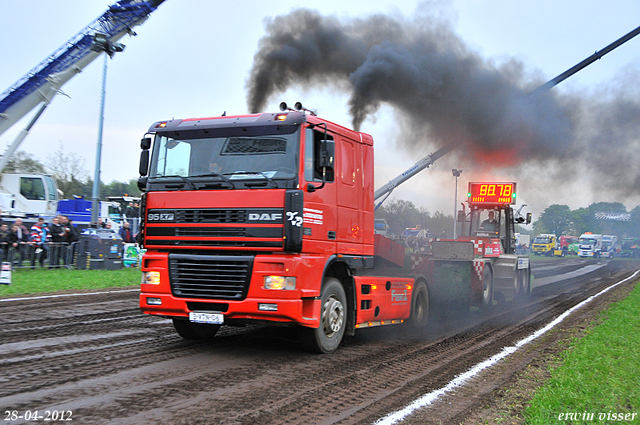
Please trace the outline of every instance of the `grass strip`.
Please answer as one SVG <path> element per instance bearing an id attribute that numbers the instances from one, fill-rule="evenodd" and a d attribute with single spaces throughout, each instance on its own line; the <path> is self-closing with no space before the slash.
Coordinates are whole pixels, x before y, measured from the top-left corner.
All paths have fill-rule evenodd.
<path id="1" fill-rule="evenodd" d="M 62 268 L 58 269 L 37 268 L 33 269 L 16 269 L 12 271 L 11 285 L 0 285 L 0 297 L 64 291 L 69 290 L 77 290 L 100 289 L 114 287 L 130 287 L 139 285 L 141 278 L 140 269 L 131 267 L 118 270 L 79 270 Z"/>
<path id="2" fill-rule="evenodd" d="M 538 389 L 525 413 L 525 423 L 530 424 L 629 423 L 640 423 L 640 285 L 638 285 L 625 300 L 613 305 L 599 316 L 594 327 L 588 330 L 583 338 L 574 339 L 567 350 L 561 353 L 559 366 L 551 372 L 551 377 L 547 384 Z"/>

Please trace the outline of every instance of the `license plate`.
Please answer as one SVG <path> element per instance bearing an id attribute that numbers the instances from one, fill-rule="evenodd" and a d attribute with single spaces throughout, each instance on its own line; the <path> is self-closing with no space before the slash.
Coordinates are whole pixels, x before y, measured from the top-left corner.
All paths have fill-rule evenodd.
<path id="1" fill-rule="evenodd" d="M 217 324 L 224 324 L 224 317 L 222 314 L 216 313 L 191 312 L 190 312 L 189 315 L 189 320 L 196 323 Z"/>

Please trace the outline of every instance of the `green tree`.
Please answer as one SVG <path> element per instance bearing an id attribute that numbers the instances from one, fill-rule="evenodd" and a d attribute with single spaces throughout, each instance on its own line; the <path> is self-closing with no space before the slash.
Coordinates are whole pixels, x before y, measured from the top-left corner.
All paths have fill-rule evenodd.
<path id="1" fill-rule="evenodd" d="M 72 152 L 66 152 L 63 145 L 61 143 L 58 150 L 52 153 L 47 157 L 46 166 L 47 170 L 55 179 L 59 189 L 63 192 L 65 197 L 69 198 L 74 195 L 87 197 L 87 190 L 89 186 L 88 172 L 84 169 L 84 159 L 77 154 Z"/>
<path id="2" fill-rule="evenodd" d="M 591 214 L 587 208 L 580 208 L 571 212 L 573 224 L 574 235 L 579 236 L 584 233 L 590 231 L 593 225 L 593 221 Z"/>
<path id="3" fill-rule="evenodd" d="M 384 218 L 387 222 L 394 234 L 399 235 L 407 228 L 414 228 L 419 226 L 423 229 L 427 229 L 433 236 L 438 237 L 444 232 L 448 237 L 452 237 L 453 227 L 453 217 L 437 210 L 433 215 L 424 207 L 417 208 L 412 202 L 403 200 L 395 200 L 395 199 L 378 209 L 375 214 L 376 218 Z"/>
<path id="4" fill-rule="evenodd" d="M 45 167 L 41 162 L 33 157 L 34 156 L 23 151 L 19 151 L 14 153 L 12 157 L 9 160 L 5 168 L 2 172 L 7 173 L 41 174 L 46 174 Z"/>
<path id="5" fill-rule="evenodd" d="M 627 213 L 626 208 L 622 203 L 616 202 L 600 202 L 591 204 L 587 209 L 592 216 L 593 233 L 598 233 L 612 235 L 620 235 L 625 233 L 625 229 L 629 226 L 629 222 L 598 218 L 596 213 Z"/>
<path id="6" fill-rule="evenodd" d="M 115 180 L 110 183 L 106 185 L 102 185 L 101 192 L 101 197 L 105 198 L 109 196 L 124 196 L 126 195 L 139 197 L 141 193 L 137 186 L 137 179 L 132 179 L 127 182 L 120 182 Z"/>
<path id="7" fill-rule="evenodd" d="M 414 227 L 420 224 L 421 226 L 421 215 L 419 211 L 412 202 L 403 200 L 397 200 L 393 199 L 393 200 L 382 206 L 376 211 L 376 218 L 385 218 L 393 233 L 400 235 L 406 227 Z"/>
<path id="8" fill-rule="evenodd" d="M 540 214 L 540 218 L 532 225 L 536 234 L 541 234 L 546 233 L 555 234 L 558 236 L 572 232 L 572 216 L 570 208 L 565 205 L 554 204 L 548 207 Z"/>
<path id="9" fill-rule="evenodd" d="M 436 211 L 432 216 L 426 226 L 434 237 L 440 237 L 444 231 L 444 233 L 447 238 L 453 238 L 453 216 L 447 215 L 440 211 Z"/>
<path id="10" fill-rule="evenodd" d="M 635 237 L 640 236 L 640 204 L 630 211 L 631 217 L 627 227 L 621 236 L 622 237 Z"/>

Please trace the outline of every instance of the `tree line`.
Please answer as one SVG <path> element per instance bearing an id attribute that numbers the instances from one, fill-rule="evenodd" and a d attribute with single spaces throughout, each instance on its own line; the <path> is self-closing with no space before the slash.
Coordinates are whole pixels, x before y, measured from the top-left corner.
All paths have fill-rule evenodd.
<path id="1" fill-rule="evenodd" d="M 428 229 L 431 234 L 439 238 L 443 231 L 447 237 L 453 237 L 453 217 L 438 211 L 432 214 L 425 207 L 417 207 L 410 201 L 392 199 L 376 210 L 375 215 L 376 218 L 385 219 L 394 234 L 399 235 L 407 228 L 414 228 L 419 226 L 423 229 Z"/>
<path id="2" fill-rule="evenodd" d="M 531 231 L 523 226 L 516 225 L 516 232 L 535 235 L 546 233 L 561 235 L 572 235 L 579 236 L 586 232 L 615 235 L 619 237 L 640 237 L 640 205 L 628 212 L 623 204 L 618 202 L 597 202 L 587 207 L 572 210 L 566 205 L 553 204 L 546 208 L 534 222 Z M 433 215 L 425 207 L 416 207 L 412 202 L 394 199 L 381 206 L 375 213 L 376 218 L 384 218 L 394 234 L 399 235 L 407 228 L 414 228 L 418 226 L 429 230 L 432 235 L 439 238 L 443 231 L 446 237 L 452 237 L 453 231 L 453 217 L 437 210 Z"/>
<path id="3" fill-rule="evenodd" d="M 619 237 L 640 237 L 640 205 L 628 212 L 623 204 L 618 202 L 600 202 L 592 204 L 585 208 L 579 208 L 572 211 L 567 205 L 552 204 L 541 213 L 539 218 L 533 224 L 533 234 L 552 233 L 558 235 L 572 235 L 579 236 L 586 232 L 601 234 L 615 235 Z"/>
<path id="4" fill-rule="evenodd" d="M 415 228 L 419 226 L 423 229 L 427 229 L 435 237 L 453 238 L 453 218 L 452 214 L 446 215 L 439 210 L 432 214 L 424 207 L 416 207 L 411 201 L 399 200 L 394 199 L 387 202 L 375 211 L 375 218 L 380 219 L 385 219 L 393 234 L 397 235 L 401 235 L 406 228 Z M 516 232 L 523 233 L 530 233 L 521 226 L 516 225 Z M 458 227 L 458 232 L 460 231 L 460 227 Z"/>
<path id="5" fill-rule="evenodd" d="M 65 199 L 70 199 L 74 196 L 81 196 L 87 199 L 91 199 L 93 190 L 93 179 L 84 167 L 84 158 L 72 152 L 67 152 L 61 144 L 58 150 L 48 155 L 44 163 L 37 160 L 34 156 L 23 151 L 16 152 L 8 162 L 4 172 L 5 173 L 48 174 L 55 179 L 59 189 L 63 192 Z M 110 196 L 140 196 L 140 191 L 137 186 L 137 179 L 132 179 L 128 181 L 113 181 L 107 184 L 100 182 L 100 195 L 102 199 Z"/>
<path id="6" fill-rule="evenodd" d="M 517 226 L 516 232 L 533 234 L 552 233 L 558 235 L 579 235 L 586 232 L 616 235 L 620 237 L 631 236 L 640 237 L 640 205 L 628 212 L 623 204 L 618 202 L 597 202 L 587 207 L 574 210 L 565 205 L 554 204 L 547 207 L 533 223 L 532 232 L 521 226 Z M 77 196 L 82 196 L 86 199 L 91 199 L 94 181 L 84 167 L 84 159 L 75 153 L 65 151 L 62 144 L 58 150 L 48 156 L 44 164 L 25 151 L 19 151 L 10 159 L 4 172 L 11 173 L 49 174 L 55 178 L 59 188 L 67 199 Z M 417 207 L 410 201 L 392 199 L 376 210 L 375 217 L 385 219 L 394 234 L 400 235 L 406 228 L 414 228 L 419 226 L 438 238 L 443 234 L 447 237 L 453 237 L 453 216 L 437 211 L 432 214 L 424 207 Z M 137 178 L 126 181 L 113 181 L 108 184 L 100 183 L 100 193 L 102 198 L 109 196 L 140 196 L 140 191 L 137 186 Z"/>

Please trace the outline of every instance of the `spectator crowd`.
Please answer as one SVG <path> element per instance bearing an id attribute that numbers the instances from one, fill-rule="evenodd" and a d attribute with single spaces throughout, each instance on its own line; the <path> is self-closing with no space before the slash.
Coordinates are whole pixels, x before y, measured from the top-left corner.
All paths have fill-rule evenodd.
<path id="1" fill-rule="evenodd" d="M 72 221 L 66 215 L 57 215 L 48 223 L 41 217 L 28 229 L 21 218 L 17 218 L 10 224 L 3 221 L 0 225 L 0 245 L 2 262 L 8 262 L 15 266 L 22 266 L 25 261 L 33 268 L 37 262 L 44 268 L 45 258 L 49 260 L 47 265 L 51 268 L 69 265 L 71 261 L 68 248 L 79 240 L 79 233 Z"/>

